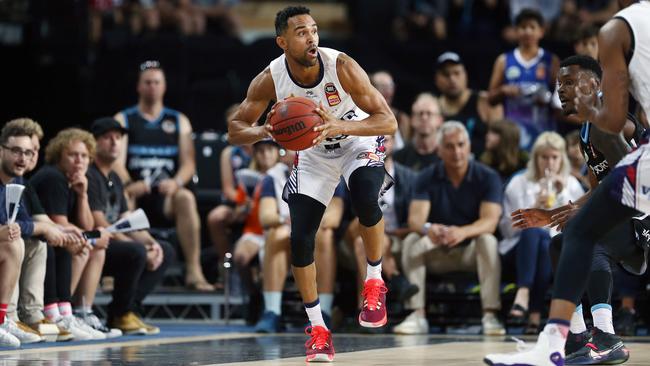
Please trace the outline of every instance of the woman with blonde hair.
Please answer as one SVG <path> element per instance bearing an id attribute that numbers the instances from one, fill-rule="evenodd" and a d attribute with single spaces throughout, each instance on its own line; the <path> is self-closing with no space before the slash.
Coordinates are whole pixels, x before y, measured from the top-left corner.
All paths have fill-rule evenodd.
<path id="1" fill-rule="evenodd" d="M 499 225 L 504 238 L 499 244 L 499 250 L 503 258 L 502 262 L 505 268 L 516 268 L 516 280 L 518 288 L 514 303 L 509 315 L 515 321 L 525 322 L 528 314 L 528 324 L 527 333 L 536 333 L 539 326 L 544 297 L 550 284 L 552 267 L 549 252 L 550 238 L 558 233 L 552 228 L 532 228 L 520 230 L 512 227 L 510 213 L 521 208 L 537 207 L 548 209 L 563 205 L 582 196 L 584 192 L 578 180 L 570 174 L 570 165 L 566 151 L 566 144 L 562 136 L 554 132 L 545 132 L 540 135 L 533 146 L 531 158 L 525 171 L 513 177 L 506 188 L 504 198 L 504 214 Z"/>

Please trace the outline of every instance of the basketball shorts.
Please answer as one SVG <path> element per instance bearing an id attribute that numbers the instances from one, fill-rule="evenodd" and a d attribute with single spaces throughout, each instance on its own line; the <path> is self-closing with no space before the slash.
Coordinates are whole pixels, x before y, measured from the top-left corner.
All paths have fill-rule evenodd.
<path id="1" fill-rule="evenodd" d="M 327 207 L 342 176 L 347 184 L 352 173 L 360 167 L 378 167 L 383 169 L 384 163 L 385 149 L 383 145 L 384 136 L 361 137 L 357 136 L 352 136 L 334 143 L 321 144 L 299 152 L 296 156 L 291 174 L 285 185 L 282 198 L 287 201 L 290 194 L 296 193 L 303 194 L 315 199 Z M 391 186 L 385 179 L 383 192 Z"/>
<path id="2" fill-rule="evenodd" d="M 610 192 L 616 200 L 626 206 L 634 208 L 646 214 L 650 214 L 650 144 L 647 143 L 642 145 L 636 150 L 627 155 L 619 162 L 611 173 L 613 182 L 611 191 Z"/>

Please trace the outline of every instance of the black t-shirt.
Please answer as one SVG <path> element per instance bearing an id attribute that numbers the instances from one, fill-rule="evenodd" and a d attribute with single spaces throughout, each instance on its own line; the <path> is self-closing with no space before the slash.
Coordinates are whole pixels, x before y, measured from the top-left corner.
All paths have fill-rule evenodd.
<path id="1" fill-rule="evenodd" d="M 89 168 L 87 173 L 88 183 L 88 193 L 89 203 L 91 211 L 100 211 L 104 213 L 108 222 L 112 224 L 118 220 L 122 214 L 128 210 L 127 204 L 124 193 L 123 183 L 117 174 L 113 171 L 109 172 L 108 177 L 104 176 L 94 163 Z"/>
<path id="2" fill-rule="evenodd" d="M 67 217 L 69 221 L 74 221 L 75 216 L 76 194 L 69 186 L 68 181 L 63 172 L 54 166 L 50 165 L 46 165 L 35 173 L 30 181 L 39 199 L 46 214 L 51 215 L 63 215 Z"/>
<path id="3" fill-rule="evenodd" d="M 423 155 L 419 154 L 415 148 L 412 143 L 408 143 L 404 148 L 394 153 L 393 157 L 395 161 L 412 169 L 418 171 L 423 169 L 436 163 L 440 160 L 438 156 L 435 152 L 431 154 Z"/>
<path id="4" fill-rule="evenodd" d="M 38 215 L 46 214 L 46 213 L 34 188 L 30 182 L 26 182 L 25 187 L 23 194 L 23 202 L 27 211 L 31 216 Z"/>

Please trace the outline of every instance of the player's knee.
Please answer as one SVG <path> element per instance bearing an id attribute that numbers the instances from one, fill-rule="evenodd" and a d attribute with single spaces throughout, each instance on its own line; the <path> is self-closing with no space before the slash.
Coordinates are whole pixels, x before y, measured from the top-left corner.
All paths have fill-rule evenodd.
<path id="1" fill-rule="evenodd" d="M 291 257 L 292 265 L 296 267 L 306 267 L 314 262 L 315 237 L 325 209 L 325 205 L 314 199 L 305 195 L 299 194 L 291 194 L 289 197 L 289 205 L 291 212 L 291 220 L 292 220 L 290 241 L 291 247 Z"/>
<path id="2" fill-rule="evenodd" d="M 292 229 L 290 242 L 291 246 L 291 262 L 294 267 L 306 267 L 314 262 L 315 237 L 314 233 L 310 234 L 302 228 L 297 228 L 295 227 Z"/>
<path id="3" fill-rule="evenodd" d="M 384 180 L 384 172 L 383 168 L 375 167 L 363 167 L 354 171 L 350 177 L 349 181 L 349 185 L 351 196 L 352 205 L 359 218 L 359 222 L 364 226 L 371 227 L 377 224 L 382 219 L 382 212 L 378 204 L 379 192 Z"/>

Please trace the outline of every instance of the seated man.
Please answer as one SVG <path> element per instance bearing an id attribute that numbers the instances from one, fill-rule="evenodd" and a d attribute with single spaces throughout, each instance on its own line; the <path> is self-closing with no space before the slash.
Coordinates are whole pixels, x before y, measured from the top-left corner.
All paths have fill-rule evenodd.
<path id="1" fill-rule="evenodd" d="M 425 279 L 427 270 L 436 273 L 455 271 L 478 272 L 483 310 L 483 333 L 487 335 L 505 334 L 505 330 L 495 316 L 501 305 L 499 295 L 501 270 L 497 242 L 493 234 L 497 226 L 502 210 L 501 205 L 503 194 L 499 177 L 495 171 L 480 163 L 469 159 L 470 153 L 470 143 L 467 131 L 460 122 L 445 122 L 437 132 L 437 137 L 441 162 L 427 168 L 421 172 L 415 183 L 414 196 L 409 208 L 409 227 L 421 234 L 414 233 L 405 238 L 402 260 L 404 272 L 411 283 L 416 284 L 421 290 L 407 302 L 406 307 L 415 311 L 396 327 L 394 332 L 404 334 L 423 334 L 428 332 L 428 324 L 425 311 Z"/>
<path id="2" fill-rule="evenodd" d="M 271 333 L 280 331 L 282 327 L 280 322 L 282 298 L 282 293 L 287 276 L 290 262 L 290 221 L 288 204 L 282 199 L 283 189 L 290 173 L 289 166 L 293 164 L 295 154 L 287 151 L 281 161 L 267 171 L 267 175 L 261 183 L 261 196 L 259 206 L 259 220 L 265 232 L 265 252 L 262 265 L 263 277 L 264 314 L 255 327 L 256 332 L 263 333 Z M 345 193 L 345 186 L 342 182 L 337 188 L 331 201 L 326 209 L 316 234 L 315 255 L 315 262 L 319 269 L 317 273 L 317 282 L 321 308 L 325 320 L 329 327 L 333 302 L 336 271 L 336 260 L 334 240 L 334 231 L 340 224 L 343 211 L 343 201 L 342 197 Z"/>
<path id="3" fill-rule="evenodd" d="M 146 296 L 161 282 L 173 256 L 174 251 L 170 244 L 156 241 L 147 231 L 137 231 L 126 234 L 119 233 L 111 234 L 110 244 L 107 250 L 103 274 L 114 277 L 114 289 L 112 293 L 113 300 L 108 308 L 108 325 L 120 330 L 125 334 L 142 334 L 146 335 L 159 333 L 159 327 L 145 324 L 136 313 L 136 310 Z M 95 160 L 88 170 L 88 193 L 90 207 L 97 227 L 107 227 L 129 213 L 121 180 L 111 167 L 119 155 L 123 136 L 127 131 L 113 118 L 103 118 L 95 121 L 91 127 L 91 131 L 96 138 L 97 146 Z M 96 317 L 86 310 L 85 317 L 93 317 L 97 327 L 103 327 Z"/>

